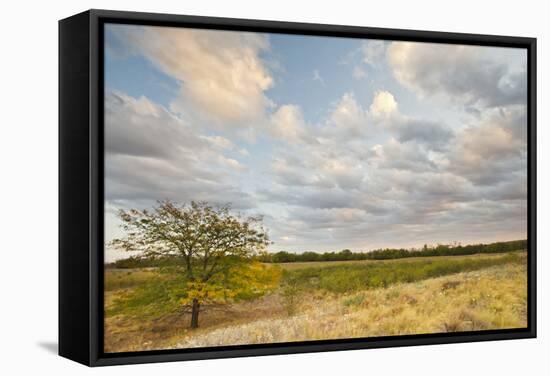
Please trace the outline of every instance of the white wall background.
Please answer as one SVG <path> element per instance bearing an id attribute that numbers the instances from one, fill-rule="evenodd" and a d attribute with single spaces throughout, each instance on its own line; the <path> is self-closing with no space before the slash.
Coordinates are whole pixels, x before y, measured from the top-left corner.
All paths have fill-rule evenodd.
<path id="1" fill-rule="evenodd" d="M 329 1 L 267 0 L 261 1 L 231 0 L 193 0 L 179 1 L 157 0 L 96 0 L 92 1 L 53 2 L 7 1 L 3 3 L 0 36 L 0 104 L 0 216 L 2 241 L 0 245 L 0 373 L 7 375 L 44 373 L 62 375 L 99 374 L 108 375 L 186 375 L 235 374 L 244 375 L 341 374 L 474 375 L 479 374 L 492 375 L 543 374 L 549 370 L 548 357 L 550 346 L 549 302 L 550 274 L 546 270 L 549 265 L 549 172 L 549 130 L 545 127 L 547 120 L 550 30 L 544 1 L 525 0 L 484 2 L 479 0 L 441 1 L 368 1 L 339 0 Z M 89 369 L 55 355 L 57 336 L 57 20 L 89 8 L 98 8 L 291 21 L 527 36 L 538 38 L 538 146 L 539 184 L 538 211 L 538 263 L 539 339 L 525 340 L 339 352 L 284 356 L 277 356 Z"/>

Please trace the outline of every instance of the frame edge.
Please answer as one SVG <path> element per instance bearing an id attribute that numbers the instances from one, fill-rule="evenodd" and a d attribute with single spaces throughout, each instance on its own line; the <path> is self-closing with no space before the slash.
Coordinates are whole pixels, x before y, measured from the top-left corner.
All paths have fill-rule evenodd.
<path id="1" fill-rule="evenodd" d="M 90 46 L 89 41 L 90 31 L 88 26 L 90 12 L 86 11 L 71 17 L 60 20 L 58 26 L 59 48 L 59 161 L 59 234 L 58 262 L 59 268 L 58 284 L 59 302 L 58 331 L 59 355 L 86 365 L 90 364 L 90 341 L 89 327 L 90 297 L 89 290 L 91 273 L 89 259 L 90 251 L 88 230 L 91 224 L 88 207 L 89 133 L 89 62 Z"/>

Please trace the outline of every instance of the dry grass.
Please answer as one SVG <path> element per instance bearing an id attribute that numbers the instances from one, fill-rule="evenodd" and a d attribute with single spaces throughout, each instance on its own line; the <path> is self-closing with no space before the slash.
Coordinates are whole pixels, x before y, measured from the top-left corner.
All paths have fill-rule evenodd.
<path id="1" fill-rule="evenodd" d="M 525 266 L 509 264 L 478 271 L 431 279 L 420 282 L 397 285 L 384 289 L 369 290 L 345 296 L 305 296 L 299 311 L 293 316 L 278 316 L 237 325 L 231 325 L 184 338 L 175 344 L 175 348 L 282 342 L 362 337 L 483 330 L 526 327 L 526 303 L 527 289 Z"/>
<path id="2" fill-rule="evenodd" d="M 200 319 L 200 328 L 193 330 L 189 329 L 189 315 L 183 315 L 179 313 L 168 314 L 160 317 L 142 317 L 138 319 L 134 317 L 120 314 L 106 317 L 105 322 L 105 340 L 104 347 L 106 352 L 139 351 L 172 348 L 183 338 L 205 334 L 228 325 L 242 325 L 260 318 L 270 318 L 285 315 L 285 309 L 281 297 L 277 294 L 272 294 L 262 298 L 229 306 L 225 310 L 209 311 L 201 312 Z M 106 307 L 110 305 L 119 293 L 106 293 Z"/>
<path id="3" fill-rule="evenodd" d="M 299 291 L 293 305 L 289 309 L 284 287 L 277 293 L 258 299 L 235 304 L 222 311 L 201 312 L 199 330 L 189 330 L 189 316 L 174 312 L 156 318 L 143 315 L 139 317 L 122 314 L 107 314 L 105 321 L 105 352 L 113 352 L 280 342 L 445 332 L 525 327 L 527 312 L 527 277 L 524 252 L 517 261 L 474 271 L 460 273 L 414 282 L 392 285 L 386 288 L 362 289 L 349 293 L 332 293 L 322 289 L 308 289 Z M 159 278 L 155 270 L 140 269 L 136 270 L 107 270 L 106 275 L 105 308 L 108 313 L 118 298 L 151 278 Z M 293 273 L 307 267 L 323 268 L 323 273 L 328 271 L 323 267 L 354 263 L 392 263 L 398 260 L 378 261 L 324 262 L 281 264 Z M 504 255 L 475 255 L 471 256 L 442 256 L 435 259 L 498 258 Z M 421 262 L 412 257 L 398 262 Z"/>

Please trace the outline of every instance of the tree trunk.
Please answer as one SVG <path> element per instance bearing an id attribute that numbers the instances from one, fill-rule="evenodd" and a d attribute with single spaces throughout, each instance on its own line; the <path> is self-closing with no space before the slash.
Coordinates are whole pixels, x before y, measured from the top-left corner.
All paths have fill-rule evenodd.
<path id="1" fill-rule="evenodd" d="M 191 328 L 193 329 L 198 328 L 198 322 L 200 305 L 198 299 L 194 298 L 192 304 L 191 324 Z"/>

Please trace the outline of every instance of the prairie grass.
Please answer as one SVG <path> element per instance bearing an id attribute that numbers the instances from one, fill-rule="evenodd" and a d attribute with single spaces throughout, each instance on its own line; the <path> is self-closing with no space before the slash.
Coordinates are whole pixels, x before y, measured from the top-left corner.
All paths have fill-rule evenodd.
<path id="1" fill-rule="evenodd" d="M 343 338 L 389 336 L 398 335 L 513 328 L 526 327 L 526 270 L 524 265 L 507 264 L 476 271 L 467 272 L 415 282 L 394 285 L 390 287 L 363 291 L 343 296 L 334 295 L 321 300 L 304 298 L 300 312 L 292 316 L 261 319 L 248 323 L 215 329 L 207 333 L 187 337 L 173 346 L 178 348 L 229 345 L 300 341 Z"/>
<path id="2" fill-rule="evenodd" d="M 527 293 L 526 252 L 517 252 L 508 254 L 427 257 L 382 261 L 354 261 L 284 264 L 280 289 L 264 297 L 229 305 L 222 311 L 202 312 L 200 329 L 188 330 L 189 317 L 178 312 L 151 315 L 156 305 L 162 305 L 162 274 L 153 268 L 127 270 L 107 269 L 105 275 L 105 352 L 111 352 L 278 342 L 462 331 L 526 327 Z M 140 307 L 121 307 L 121 298 L 143 284 L 159 282 L 158 297 L 153 296 Z"/>

